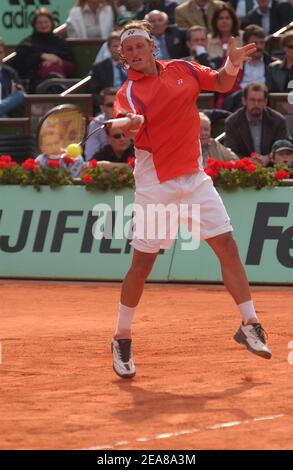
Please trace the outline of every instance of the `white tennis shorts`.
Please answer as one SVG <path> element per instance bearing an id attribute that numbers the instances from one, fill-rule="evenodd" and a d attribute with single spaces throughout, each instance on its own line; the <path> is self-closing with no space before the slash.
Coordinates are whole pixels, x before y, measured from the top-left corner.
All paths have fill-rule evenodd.
<path id="1" fill-rule="evenodd" d="M 178 232 L 179 221 L 187 224 L 189 232 L 197 238 L 204 240 L 233 230 L 223 202 L 215 188 L 211 179 L 202 169 L 197 172 L 186 175 L 161 183 L 156 182 L 136 189 L 134 204 L 133 234 L 131 244 L 138 251 L 149 253 L 155 253 L 162 249 L 170 249 Z"/>

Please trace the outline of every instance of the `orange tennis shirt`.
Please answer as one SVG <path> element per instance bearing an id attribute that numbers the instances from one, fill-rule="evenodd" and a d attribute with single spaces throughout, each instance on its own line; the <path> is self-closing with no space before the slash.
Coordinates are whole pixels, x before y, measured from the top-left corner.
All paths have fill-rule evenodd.
<path id="1" fill-rule="evenodd" d="M 149 152 L 152 159 L 158 180 L 162 182 L 196 171 L 199 166 L 199 159 L 201 151 L 199 138 L 200 132 L 200 121 L 196 101 L 201 90 L 214 91 L 216 79 L 218 72 L 194 62 L 189 62 L 182 60 L 173 60 L 169 61 L 155 61 L 160 70 L 159 76 L 148 76 L 130 69 L 128 73 L 128 78 L 117 93 L 114 108 L 114 116 L 118 117 L 127 112 L 142 114 L 146 120 L 135 138 L 135 149 Z"/>

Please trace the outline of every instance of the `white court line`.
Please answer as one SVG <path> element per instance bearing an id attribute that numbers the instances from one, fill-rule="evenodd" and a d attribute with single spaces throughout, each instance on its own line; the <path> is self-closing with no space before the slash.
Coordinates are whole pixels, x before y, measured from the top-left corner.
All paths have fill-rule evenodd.
<path id="1" fill-rule="evenodd" d="M 135 439 L 131 441 L 118 441 L 111 445 L 94 446 L 89 448 L 83 449 L 81 450 L 98 450 L 113 449 L 123 445 L 129 445 L 131 444 L 148 442 L 154 440 L 159 440 L 182 436 L 212 430 L 216 430 L 239 426 L 245 424 L 270 420 L 275 420 L 285 416 L 284 414 L 279 414 L 268 416 L 258 417 L 241 421 L 235 421 L 216 424 L 207 426 L 200 429 L 198 428 L 193 428 L 176 432 L 174 432 L 159 434 L 149 437 L 140 437 Z"/>

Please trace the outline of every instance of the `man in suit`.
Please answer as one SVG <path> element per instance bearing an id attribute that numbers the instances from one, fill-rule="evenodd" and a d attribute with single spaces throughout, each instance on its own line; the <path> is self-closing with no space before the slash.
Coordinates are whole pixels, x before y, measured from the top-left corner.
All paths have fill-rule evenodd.
<path id="1" fill-rule="evenodd" d="M 244 95 L 242 99 L 243 107 L 238 110 L 226 119 L 226 132 L 225 145 L 228 147 L 241 158 L 248 157 L 254 152 L 254 160 L 266 166 L 269 161 L 269 156 L 273 143 L 279 139 L 286 139 L 289 137 L 285 118 L 279 113 L 273 110 L 267 106 L 268 89 L 264 84 L 256 83 L 250 83 L 244 90 Z"/>
<path id="2" fill-rule="evenodd" d="M 167 13 L 157 10 L 153 10 L 144 17 L 151 25 L 151 32 L 156 46 L 157 52 L 156 56 L 158 60 L 178 59 L 186 55 L 187 51 L 185 45 L 185 39 L 186 35 L 185 30 L 181 30 L 174 25 L 170 26 L 168 24 L 169 21 Z"/>
<path id="3" fill-rule="evenodd" d="M 293 9 L 292 5 L 288 2 L 280 2 L 276 0 L 257 0 L 258 5 L 249 12 L 246 17 L 243 18 L 241 22 L 241 28 L 244 29 L 247 25 L 251 24 L 255 24 L 261 26 L 264 30 L 266 34 L 273 34 L 278 30 L 285 26 L 292 20 L 293 14 Z"/>
<path id="4" fill-rule="evenodd" d="M 119 63 L 120 35 L 118 32 L 111 32 L 107 41 L 111 56 L 111 57 L 93 65 L 90 72 L 91 78 L 89 85 L 89 89 L 93 96 L 95 110 L 99 110 L 100 102 L 100 98 L 99 94 L 102 89 L 110 87 L 114 87 L 117 91 L 127 78 L 127 73 Z"/>
<path id="5" fill-rule="evenodd" d="M 5 49 L 5 45 L 1 37 L 0 40 L 0 118 L 11 117 L 22 115 L 23 111 L 24 97 L 24 90 L 21 84 L 20 78 L 15 70 L 11 67 L 7 65 L 2 62 L 6 54 Z"/>
<path id="6" fill-rule="evenodd" d="M 198 25 L 205 26 L 209 31 L 211 28 L 211 23 L 213 15 L 217 8 L 224 4 L 224 2 L 217 0 L 188 0 L 176 7 L 175 12 L 175 21 L 178 26 L 184 28 L 188 28 L 194 25 Z"/>

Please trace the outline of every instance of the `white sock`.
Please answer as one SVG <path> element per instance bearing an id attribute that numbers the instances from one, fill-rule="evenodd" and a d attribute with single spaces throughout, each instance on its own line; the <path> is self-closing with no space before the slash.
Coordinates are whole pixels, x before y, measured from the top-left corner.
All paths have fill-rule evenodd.
<path id="1" fill-rule="evenodd" d="M 127 330 L 131 330 L 131 327 L 134 315 L 137 307 L 130 307 L 122 305 L 119 301 L 118 318 L 116 327 L 115 336 L 120 335 L 123 331 Z"/>
<path id="2" fill-rule="evenodd" d="M 247 324 L 247 321 L 250 319 L 254 318 L 256 323 L 258 322 L 257 316 L 255 310 L 254 305 L 252 300 L 249 300 L 238 305 L 244 324 Z"/>

